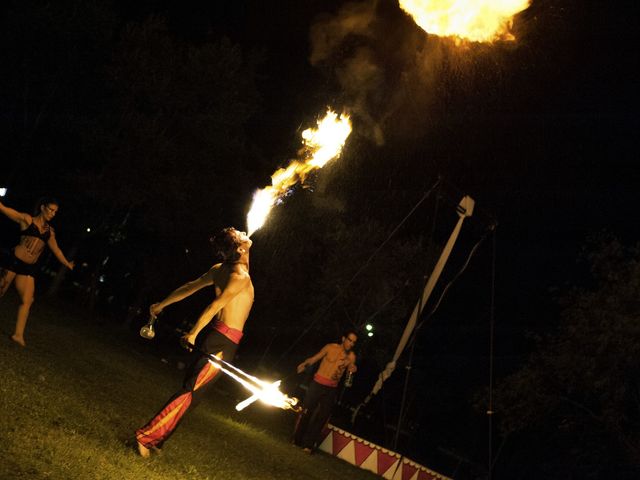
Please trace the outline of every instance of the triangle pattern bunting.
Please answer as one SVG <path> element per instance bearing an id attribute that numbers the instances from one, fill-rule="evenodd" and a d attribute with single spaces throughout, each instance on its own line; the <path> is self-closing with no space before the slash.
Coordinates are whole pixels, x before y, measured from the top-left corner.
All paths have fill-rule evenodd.
<path id="1" fill-rule="evenodd" d="M 378 451 L 374 449 L 372 452 L 360 466 L 360 468 L 370 471 L 378 475 Z"/>
<path id="2" fill-rule="evenodd" d="M 355 445 L 354 447 L 355 442 L 353 439 L 349 439 L 349 443 L 338 453 L 337 457 L 350 463 L 355 465 Z"/>
<path id="3" fill-rule="evenodd" d="M 341 434 L 338 432 L 333 432 L 333 440 L 332 451 L 333 455 L 338 455 L 343 448 L 352 440 L 343 434 Z"/>
<path id="4" fill-rule="evenodd" d="M 379 450 L 378 455 L 378 474 L 382 475 L 386 478 L 385 474 L 389 471 L 391 466 L 398 462 L 398 459 L 394 456 Z M 390 474 L 393 475 L 393 471 L 391 471 Z"/>
<path id="5" fill-rule="evenodd" d="M 360 466 L 372 453 L 375 449 L 370 445 L 366 445 L 362 442 L 356 441 L 355 444 L 355 465 Z"/>
<path id="6" fill-rule="evenodd" d="M 417 480 L 417 476 L 416 474 L 418 469 L 415 467 L 407 463 L 404 463 L 402 467 L 402 480 L 411 480 L 415 477 Z"/>

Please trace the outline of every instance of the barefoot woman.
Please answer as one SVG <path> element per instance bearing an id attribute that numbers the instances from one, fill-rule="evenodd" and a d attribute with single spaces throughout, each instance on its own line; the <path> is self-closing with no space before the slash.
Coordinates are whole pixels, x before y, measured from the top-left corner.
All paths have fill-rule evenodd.
<path id="1" fill-rule="evenodd" d="M 36 269 L 36 263 L 47 244 L 58 260 L 69 269 L 74 269 L 74 263 L 67 260 L 57 244 L 53 228 L 49 223 L 58 212 L 58 202 L 52 198 L 43 198 L 38 203 L 34 216 L 14 210 L 0 203 L 0 212 L 20 225 L 20 240 L 18 244 L 2 261 L 0 265 L 0 298 L 5 294 L 10 285 L 14 280 L 20 299 L 15 330 L 11 338 L 15 342 L 25 347 L 24 332 L 30 309 L 33 302 L 35 286 L 34 277 Z"/>

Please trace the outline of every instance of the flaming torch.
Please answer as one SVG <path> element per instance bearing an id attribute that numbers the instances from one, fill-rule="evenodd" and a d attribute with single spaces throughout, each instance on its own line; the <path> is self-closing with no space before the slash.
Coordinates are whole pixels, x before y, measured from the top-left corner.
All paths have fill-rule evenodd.
<path id="1" fill-rule="evenodd" d="M 279 390 L 281 379 L 274 382 L 269 382 L 262 380 L 247 373 L 227 362 L 213 355 L 208 355 L 209 362 L 242 385 L 253 394 L 250 397 L 236 405 L 236 410 L 240 411 L 252 403 L 258 400 L 268 405 L 284 409 L 290 409 L 297 412 L 300 408 L 296 397 L 290 397 Z"/>
<path id="2" fill-rule="evenodd" d="M 510 32 L 513 16 L 529 7 L 531 0 L 403 0 L 399 0 L 400 7 L 412 17 L 417 25 L 430 34 L 447 37 L 454 37 L 461 40 L 469 40 L 475 42 L 492 42 L 496 40 L 516 40 Z"/>
<path id="3" fill-rule="evenodd" d="M 298 404 L 299 402 L 296 397 L 290 397 L 279 390 L 281 380 L 270 382 L 262 380 L 245 372 L 231 364 L 212 354 L 205 354 L 211 364 L 239 383 L 252 393 L 250 397 L 236 405 L 236 410 L 240 411 L 252 403 L 258 400 L 265 404 L 283 409 L 290 409 L 295 412 L 299 412 L 301 408 Z M 154 324 L 157 318 L 156 316 L 151 316 L 148 323 L 140 329 L 140 335 L 149 340 L 153 339 L 155 336 Z M 182 345 L 190 351 L 196 347 L 192 344 L 185 343 Z"/>
<path id="4" fill-rule="evenodd" d="M 301 159 L 291 161 L 287 167 L 278 169 L 271 177 L 272 184 L 254 193 L 252 205 L 247 216 L 247 230 L 249 236 L 262 227 L 271 209 L 295 184 L 304 183 L 309 173 L 322 167 L 331 160 L 340 156 L 343 147 L 352 129 L 350 118 L 347 114 L 339 115 L 330 109 L 328 109 L 325 117 L 317 121 L 317 128 L 310 128 L 302 131 L 302 139 L 303 147 L 300 153 Z"/>

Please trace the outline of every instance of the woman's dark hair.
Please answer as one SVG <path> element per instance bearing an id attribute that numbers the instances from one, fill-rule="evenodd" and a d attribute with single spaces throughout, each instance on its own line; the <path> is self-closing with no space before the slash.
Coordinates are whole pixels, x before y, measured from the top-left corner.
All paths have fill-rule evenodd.
<path id="1" fill-rule="evenodd" d="M 236 234 L 236 229 L 232 227 L 228 227 L 223 229 L 210 238 L 210 243 L 211 243 L 215 253 L 223 261 L 234 261 L 239 258 L 239 254 L 237 251 L 238 244 Z"/>
<path id="2" fill-rule="evenodd" d="M 41 206 L 55 205 L 59 207 L 59 203 L 57 199 L 53 197 L 46 196 L 38 199 L 35 205 L 34 212 L 34 216 L 36 216 L 40 214 Z"/>

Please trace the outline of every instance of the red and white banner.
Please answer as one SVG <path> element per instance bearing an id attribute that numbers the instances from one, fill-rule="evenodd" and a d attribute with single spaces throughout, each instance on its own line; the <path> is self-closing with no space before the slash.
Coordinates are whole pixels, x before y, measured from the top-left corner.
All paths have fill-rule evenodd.
<path id="1" fill-rule="evenodd" d="M 453 480 L 448 477 L 442 475 L 392 451 L 383 448 L 373 443 L 358 437 L 350 433 L 328 424 L 323 433 L 323 440 L 318 448 L 323 451 L 333 455 L 354 465 L 379 475 L 388 480 Z"/>

